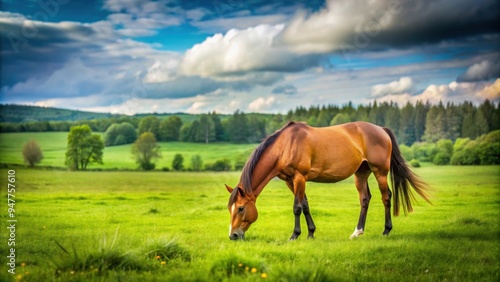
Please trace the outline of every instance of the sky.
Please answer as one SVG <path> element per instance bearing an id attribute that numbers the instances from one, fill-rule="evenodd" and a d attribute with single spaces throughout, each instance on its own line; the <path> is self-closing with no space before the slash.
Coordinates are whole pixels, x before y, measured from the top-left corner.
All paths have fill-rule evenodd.
<path id="1" fill-rule="evenodd" d="M 33 105 L 122 114 L 183 112 L 190 113 L 216 112 L 230 114 L 238 110 L 246 112 L 283 113 L 300 106 L 335 104 L 339 106 L 351 102 L 355 105 L 392 101 L 401 106 L 421 100 L 437 103 L 470 101 L 477 104 L 487 99 L 500 103 L 500 2 L 496 0 L 321 0 L 308 1 L 286 0 L 202 0 L 179 1 L 106 0 L 92 1 L 62 0 L 0 0 L 0 103 Z"/>

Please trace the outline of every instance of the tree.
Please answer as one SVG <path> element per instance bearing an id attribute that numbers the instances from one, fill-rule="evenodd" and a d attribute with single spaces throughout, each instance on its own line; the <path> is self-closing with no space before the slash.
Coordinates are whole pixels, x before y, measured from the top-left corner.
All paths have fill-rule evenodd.
<path id="1" fill-rule="evenodd" d="M 191 159 L 191 169 L 194 171 L 201 171 L 203 167 L 203 164 L 202 159 L 200 155 L 193 155 Z"/>
<path id="2" fill-rule="evenodd" d="M 160 146 L 157 144 L 155 136 L 152 132 L 143 132 L 139 137 L 133 145 L 132 148 L 132 153 L 135 159 L 137 164 L 144 170 L 151 170 L 155 168 L 154 162 L 160 158 L 161 158 Z"/>
<path id="3" fill-rule="evenodd" d="M 402 143 L 401 140 L 400 130 L 400 126 L 401 116 L 399 108 L 394 104 L 395 105 L 391 105 L 391 106 L 385 114 L 385 127 L 389 128 L 393 131 L 395 135 L 397 140 Z"/>
<path id="4" fill-rule="evenodd" d="M 228 120 L 227 132 L 229 136 L 229 140 L 234 143 L 247 143 L 249 134 L 248 125 L 248 118 L 244 113 L 237 110 Z"/>
<path id="5" fill-rule="evenodd" d="M 112 146 L 132 143 L 136 140 L 137 136 L 136 130 L 133 125 L 127 122 L 119 124 L 115 123 L 110 126 L 106 131 L 104 135 L 104 142 L 105 146 Z"/>
<path id="6" fill-rule="evenodd" d="M 103 154 L 104 144 L 99 134 L 93 134 L 89 126 L 85 124 L 84 125 L 72 126 L 68 135 L 68 145 L 67 147 L 65 164 L 72 169 L 79 170 L 86 170 L 88 164 L 94 163 L 103 164 L 102 158 Z"/>
<path id="7" fill-rule="evenodd" d="M 175 154 L 172 164 L 172 169 L 176 171 L 180 171 L 183 170 L 184 167 L 183 163 L 184 159 L 182 155 L 180 154 Z"/>
<path id="8" fill-rule="evenodd" d="M 337 125 L 345 123 L 350 122 L 350 120 L 349 115 L 348 115 L 344 113 L 338 113 L 338 114 L 334 116 L 330 123 L 330 125 Z"/>
<path id="9" fill-rule="evenodd" d="M 204 114 L 200 116 L 199 125 L 196 132 L 196 137 L 195 141 L 198 142 L 202 142 L 207 143 L 214 142 L 216 139 L 215 125 L 212 118 L 208 115 Z"/>
<path id="10" fill-rule="evenodd" d="M 140 135 L 145 132 L 150 132 L 154 134 L 156 139 L 159 135 L 159 126 L 160 122 L 158 118 L 154 116 L 148 116 L 141 119 L 138 126 L 138 134 Z"/>
<path id="11" fill-rule="evenodd" d="M 431 107 L 426 116 L 425 131 L 423 139 L 429 142 L 435 142 L 446 137 L 445 131 L 447 126 L 446 125 L 446 115 L 445 110 L 441 102 L 439 106 L 435 106 Z"/>
<path id="12" fill-rule="evenodd" d="M 183 124 L 181 119 L 176 116 L 172 116 L 167 119 L 162 120 L 159 125 L 159 140 L 162 141 L 179 141 L 180 139 L 180 131 Z"/>
<path id="13" fill-rule="evenodd" d="M 33 167 L 43 159 L 43 154 L 38 144 L 35 140 L 31 140 L 24 145 L 22 150 L 23 156 L 25 163 L 27 163 L 29 167 Z"/>
<path id="14" fill-rule="evenodd" d="M 429 104 L 424 105 L 420 100 L 416 102 L 414 115 L 415 113 L 415 120 L 414 124 L 415 126 L 414 131 L 415 129 L 415 141 L 418 142 L 422 141 L 422 136 L 424 135 L 426 122 L 427 112 L 429 108 Z"/>
<path id="15" fill-rule="evenodd" d="M 413 105 L 409 102 L 402 108 L 401 113 L 401 119 L 400 130 L 401 138 L 400 142 L 409 146 L 410 146 L 416 141 L 415 134 L 415 118 L 414 109 Z"/>

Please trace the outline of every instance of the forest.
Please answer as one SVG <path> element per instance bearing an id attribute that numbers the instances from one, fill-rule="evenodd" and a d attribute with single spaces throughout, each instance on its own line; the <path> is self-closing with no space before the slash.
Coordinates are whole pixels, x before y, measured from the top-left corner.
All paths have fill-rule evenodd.
<path id="1" fill-rule="evenodd" d="M 474 139 L 489 132 L 500 129 L 500 105 L 486 100 L 477 106 L 468 101 L 458 104 L 450 103 L 433 105 L 429 103 L 419 102 L 415 104 L 408 103 L 401 107 L 395 103 L 377 103 L 355 106 L 351 103 L 340 106 L 334 105 L 312 106 L 308 108 L 300 106 L 283 114 L 265 114 L 245 113 L 238 110 L 233 115 L 222 115 L 214 112 L 200 115 L 174 114 L 158 114 L 129 116 L 125 115 L 96 114 L 98 118 L 87 119 L 82 117 L 92 117 L 91 113 L 82 112 L 57 109 L 47 109 L 54 114 L 61 111 L 68 116 L 81 118 L 77 120 L 67 118 L 67 120 L 47 120 L 47 115 L 35 121 L 33 114 L 47 111 L 35 111 L 36 107 L 26 106 L 15 106 L 14 110 L 4 105 L 0 108 L 0 120 L 10 120 L 10 122 L 0 122 L 0 132 L 29 132 L 68 131 L 72 125 L 88 124 L 93 131 L 106 132 L 115 124 L 128 123 L 121 128 L 135 128 L 138 134 L 147 131 L 153 132 L 159 141 L 209 142 L 258 143 L 267 135 L 278 129 L 290 120 L 306 122 L 310 125 L 319 127 L 339 124 L 352 121 L 366 121 L 393 129 L 399 142 L 409 146 L 416 142 L 436 142 L 441 139 L 447 139 L 454 141 L 458 138 L 467 138 Z M 136 139 L 130 138 L 121 138 L 116 144 L 131 143 Z M 107 141 L 107 146 L 115 144 L 116 140 Z M 13 120 L 27 120 L 31 121 L 19 122 L 12 122 Z M 19 115 L 25 115 L 24 119 Z"/>

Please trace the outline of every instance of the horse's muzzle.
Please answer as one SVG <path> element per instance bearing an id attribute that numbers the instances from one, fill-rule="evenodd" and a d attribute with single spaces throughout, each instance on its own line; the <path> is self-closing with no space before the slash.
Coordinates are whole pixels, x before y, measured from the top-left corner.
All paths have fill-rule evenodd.
<path id="1" fill-rule="evenodd" d="M 233 233 L 228 237 L 232 240 L 244 239 L 244 234 Z"/>

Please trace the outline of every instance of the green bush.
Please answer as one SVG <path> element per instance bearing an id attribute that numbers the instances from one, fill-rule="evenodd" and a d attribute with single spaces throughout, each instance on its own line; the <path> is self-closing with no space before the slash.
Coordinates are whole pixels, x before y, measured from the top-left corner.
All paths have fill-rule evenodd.
<path id="1" fill-rule="evenodd" d="M 414 153 L 412 149 L 406 145 L 405 144 L 401 144 L 399 147 L 402 154 L 405 160 L 410 160 L 414 159 Z"/>
<path id="2" fill-rule="evenodd" d="M 182 155 L 183 154 L 175 154 L 172 164 L 172 169 L 176 171 L 180 171 L 184 169 L 184 167 L 183 163 L 184 159 Z"/>
<path id="3" fill-rule="evenodd" d="M 437 149 L 436 144 L 432 143 L 422 142 L 416 142 L 418 143 L 414 143 L 411 147 L 414 153 L 414 158 L 420 161 L 425 162 L 431 162 L 436 154 L 437 154 Z"/>
<path id="4" fill-rule="evenodd" d="M 214 163 L 205 165 L 205 169 L 211 171 L 230 171 L 231 169 L 231 163 L 229 159 L 223 158 L 225 159 L 218 160 Z"/>
<path id="5" fill-rule="evenodd" d="M 203 167 L 203 163 L 202 159 L 200 155 L 193 155 L 191 159 L 191 170 L 196 171 L 201 171 Z"/>
<path id="6" fill-rule="evenodd" d="M 479 152 L 480 164 L 485 165 L 500 164 L 500 130 L 496 130 L 486 135 L 484 139 L 479 146 Z"/>
<path id="7" fill-rule="evenodd" d="M 416 168 L 421 166 L 418 160 L 414 159 L 413 158 L 410 162 L 410 164 L 411 166 Z"/>
<path id="8" fill-rule="evenodd" d="M 445 165 L 450 163 L 450 155 L 445 152 L 438 152 L 433 159 L 433 163 L 437 165 Z"/>
<path id="9" fill-rule="evenodd" d="M 137 139 L 137 134 L 135 129 L 133 125 L 127 122 L 119 124 L 115 123 L 108 127 L 104 135 L 104 140 L 105 146 L 113 146 L 133 143 Z"/>

